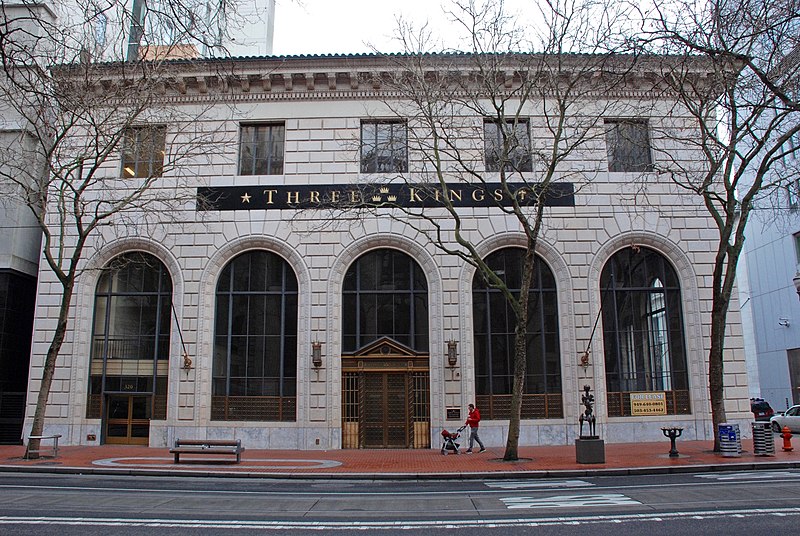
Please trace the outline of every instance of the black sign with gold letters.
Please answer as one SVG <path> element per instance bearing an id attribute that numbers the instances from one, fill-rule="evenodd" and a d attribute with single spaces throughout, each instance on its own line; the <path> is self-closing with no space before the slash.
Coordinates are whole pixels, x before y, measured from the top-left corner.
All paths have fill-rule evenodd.
<path id="1" fill-rule="evenodd" d="M 197 188 L 197 211 L 217 210 L 222 211 L 241 210 L 298 209 L 339 209 L 380 207 L 425 208 L 440 207 L 444 205 L 444 191 L 439 185 L 402 184 L 366 185 L 324 185 L 278 186 L 266 185 L 211 187 Z M 454 207 L 473 207 L 512 206 L 512 195 L 523 205 L 534 205 L 542 186 L 526 183 L 506 183 L 508 191 L 504 191 L 502 183 L 480 183 L 472 185 L 463 183 L 448 184 L 448 196 Z M 543 198 L 547 206 L 575 206 L 573 183 L 559 182 L 550 184 Z"/>

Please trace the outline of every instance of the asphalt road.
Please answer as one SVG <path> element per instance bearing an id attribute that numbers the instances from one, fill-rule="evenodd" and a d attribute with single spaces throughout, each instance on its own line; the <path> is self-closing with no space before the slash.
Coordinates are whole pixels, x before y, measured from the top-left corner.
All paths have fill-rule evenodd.
<path id="1" fill-rule="evenodd" d="M 463 531 L 475 534 L 530 534 L 534 528 L 537 535 L 558 534 L 626 535 L 631 534 L 746 534 L 750 536 L 793 532 L 800 523 L 800 470 L 768 471 L 565 479 L 417 481 L 282 480 L 254 478 L 190 478 L 112 477 L 81 475 L 0 474 L 0 534 L 128 535 L 261 534 L 333 533 L 342 535 L 378 531 L 382 534 L 422 534 Z"/>

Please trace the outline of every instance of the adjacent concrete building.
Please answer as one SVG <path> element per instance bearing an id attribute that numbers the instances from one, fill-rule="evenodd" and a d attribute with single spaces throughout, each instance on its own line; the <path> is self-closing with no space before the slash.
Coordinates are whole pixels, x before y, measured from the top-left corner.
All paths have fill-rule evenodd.
<path id="1" fill-rule="evenodd" d="M 748 223 L 743 259 L 738 273 L 743 305 L 743 315 L 749 328 L 745 334 L 752 396 L 766 399 L 776 411 L 800 403 L 800 302 L 794 280 L 800 273 L 800 179 L 795 179 L 759 203 L 759 208 Z M 796 156 L 789 155 L 776 172 L 798 169 Z M 800 146 L 800 140 L 793 140 L 792 147 Z"/>
<path id="2" fill-rule="evenodd" d="M 22 440 L 22 433 L 28 377 L 30 351 L 41 233 L 36 217 L 20 199 L 19 190 L 3 183 L 3 197 L 0 208 L 0 443 L 19 444 Z M 10 53 L 13 46 L 24 48 L 40 46 L 44 31 L 36 22 L 37 18 L 48 21 L 54 20 L 54 16 L 46 4 L 8 1 L 3 3 L 0 13 L 0 29 L 9 41 L 3 43 Z M 0 165 L 7 171 L 17 164 L 6 160 L 22 153 L 19 149 L 36 143 L 29 123 L 14 107 L 0 97 Z M 38 162 L 27 162 L 34 168 Z M 43 174 L 44 170 L 43 161 L 39 163 Z M 0 76 L 7 77 L 5 70 Z"/>

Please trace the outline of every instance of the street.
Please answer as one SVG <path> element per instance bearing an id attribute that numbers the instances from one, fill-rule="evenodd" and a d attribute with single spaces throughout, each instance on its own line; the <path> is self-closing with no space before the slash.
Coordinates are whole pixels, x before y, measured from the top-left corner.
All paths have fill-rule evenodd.
<path id="1" fill-rule="evenodd" d="M 306 532 L 349 534 L 379 531 L 383 534 L 409 534 L 463 530 L 485 534 L 528 534 L 534 526 L 538 534 L 642 534 L 726 534 L 747 532 L 749 536 L 772 534 L 797 525 L 800 512 L 796 499 L 800 494 L 800 470 L 757 471 L 552 479 L 486 480 L 402 480 L 396 481 L 320 480 L 279 480 L 256 478 L 218 478 L 72 475 L 0 474 L 0 534 L 60 534 L 90 536 L 97 534 L 212 534 L 245 533 L 298 534 Z"/>

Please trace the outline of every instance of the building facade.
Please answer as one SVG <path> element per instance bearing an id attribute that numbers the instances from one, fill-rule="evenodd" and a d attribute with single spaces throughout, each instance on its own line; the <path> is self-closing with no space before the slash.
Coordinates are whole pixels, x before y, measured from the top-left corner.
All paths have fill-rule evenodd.
<path id="1" fill-rule="evenodd" d="M 416 184 L 425 171 L 426 150 L 410 143 L 415 124 L 398 112 L 403 96 L 379 82 L 395 65 L 390 57 L 359 55 L 174 62 L 173 83 L 165 87 L 162 99 L 181 112 L 182 124 L 154 121 L 129 129 L 119 155 L 104 166 L 108 179 L 161 175 L 166 161 L 179 152 L 193 153 L 181 165 L 164 172 L 156 188 L 175 192 L 179 207 L 121 218 L 92 239 L 76 289 L 67 338 L 59 358 L 45 428 L 70 444 L 129 443 L 168 446 L 177 437 L 240 438 L 248 448 L 438 448 L 438 431 L 464 423 L 467 403 L 476 402 L 483 414 L 482 437 L 486 445 L 499 446 L 506 441 L 512 372 L 513 314 L 499 293 L 484 283 L 473 265 L 438 248 L 420 230 L 422 219 L 398 215 L 397 206 L 414 206 L 434 215 L 438 209 Z M 536 253 L 539 259 L 531 293 L 530 339 L 520 445 L 570 444 L 577 436 L 584 384 L 594 392 L 598 432 L 609 442 L 661 440 L 661 426 L 681 426 L 689 439 L 713 438 L 708 396 L 707 365 L 714 227 L 696 200 L 653 171 L 660 154 L 692 155 L 663 133 L 690 125 L 668 94 L 653 89 L 659 72 L 644 67 L 628 71 L 625 86 L 588 93 L 575 108 L 593 118 L 591 143 L 573 157 L 571 172 L 548 207 Z M 519 288 L 521 256 L 526 240 L 515 217 L 502 209 L 504 195 L 497 179 L 498 125 L 479 114 L 462 112 L 463 141 L 485 183 L 453 177 L 449 196 L 476 251 L 510 289 Z M 732 307 L 725 374 L 727 414 L 734 423 L 749 418 L 749 396 L 738 307 Z M 531 150 L 545 134 L 542 112 L 532 103 L 514 123 L 516 194 L 538 181 Z M 31 394 L 54 328 L 56 285 L 51 274 L 41 271 L 31 366 Z M 210 137 L 203 150 L 188 151 L 187 124 Z M 337 200 L 354 209 L 371 203 L 371 211 L 339 210 Z M 643 178 L 647 185 L 647 204 L 640 197 Z M 510 73 L 508 87 L 513 88 L 520 75 Z"/>
<path id="2" fill-rule="evenodd" d="M 17 444 L 21 442 L 24 418 L 35 299 L 41 236 L 41 229 L 35 216 L 25 203 L 21 202 L 16 189 L 9 190 L 6 182 L 2 180 L 3 202 L 0 211 L 0 371 L 0 444 Z M 53 21 L 55 17 L 46 4 L 4 1 L 0 15 L 0 31 L 7 36 L 4 46 L 11 56 L 13 46 L 34 47 L 45 31 L 32 22 L 37 18 L 46 21 Z M 35 139 L 31 132 L 31 126 L 23 115 L 0 95 L 0 174 L 11 173 Z M 4 71 L 2 75 L 4 84 L 8 73 Z"/>
<path id="3" fill-rule="evenodd" d="M 751 382 L 751 396 L 766 399 L 776 412 L 800 403 L 800 302 L 793 280 L 800 272 L 800 195 L 800 183 L 796 178 L 787 182 L 765 199 L 761 200 L 747 227 L 742 266 L 737 273 L 742 291 L 743 315 L 747 319 L 745 337 Z M 789 153 L 778 163 L 776 173 L 796 174 L 797 157 Z M 795 149 L 800 141 L 797 136 L 790 142 L 791 151 Z"/>

